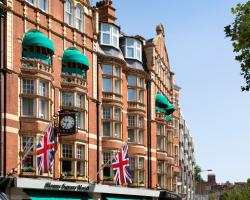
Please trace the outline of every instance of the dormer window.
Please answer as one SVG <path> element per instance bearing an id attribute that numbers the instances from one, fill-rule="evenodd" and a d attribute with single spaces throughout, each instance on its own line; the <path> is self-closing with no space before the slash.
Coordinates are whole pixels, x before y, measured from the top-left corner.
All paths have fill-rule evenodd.
<path id="1" fill-rule="evenodd" d="M 106 45 L 113 46 L 117 48 L 119 47 L 119 29 L 115 26 L 111 24 L 103 23 L 101 23 L 101 41 L 100 41 L 102 45 Z"/>
<path id="2" fill-rule="evenodd" d="M 125 41 L 125 48 L 123 48 L 125 54 L 125 58 L 134 59 L 138 59 L 136 60 L 142 61 L 142 45 L 140 41 L 136 39 L 132 38 L 126 38 Z"/>

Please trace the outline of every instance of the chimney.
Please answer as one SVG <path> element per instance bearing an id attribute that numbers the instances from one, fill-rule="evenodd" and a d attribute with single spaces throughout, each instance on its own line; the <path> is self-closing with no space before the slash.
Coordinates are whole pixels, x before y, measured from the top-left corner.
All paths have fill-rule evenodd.
<path id="1" fill-rule="evenodd" d="M 214 174 L 208 174 L 208 179 L 207 183 L 210 185 L 216 185 L 216 175 Z"/>
<path id="2" fill-rule="evenodd" d="M 99 14 L 99 18 L 100 22 L 111 23 L 113 23 L 114 24 L 116 19 L 115 14 L 115 10 L 116 10 L 112 5 L 112 1 L 110 0 L 104 0 L 100 1 L 96 3 L 96 7 L 98 10 Z"/>

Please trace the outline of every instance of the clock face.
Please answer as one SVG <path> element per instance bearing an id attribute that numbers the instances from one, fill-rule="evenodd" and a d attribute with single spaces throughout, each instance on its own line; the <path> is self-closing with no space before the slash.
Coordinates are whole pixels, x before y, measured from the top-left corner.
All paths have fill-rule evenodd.
<path id="1" fill-rule="evenodd" d="M 60 124 L 63 129 L 69 129 L 73 128 L 75 124 L 74 119 L 73 117 L 68 115 L 69 116 L 65 116 L 61 119 Z"/>

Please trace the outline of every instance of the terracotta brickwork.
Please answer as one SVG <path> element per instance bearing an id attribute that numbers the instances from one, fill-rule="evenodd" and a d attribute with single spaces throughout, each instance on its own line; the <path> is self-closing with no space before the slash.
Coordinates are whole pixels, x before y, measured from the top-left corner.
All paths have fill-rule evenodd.
<path id="1" fill-rule="evenodd" d="M 58 111 L 65 109 L 74 109 L 83 113 L 77 134 L 59 136 L 55 157 L 55 171 L 44 175 L 45 177 L 63 180 L 93 181 L 105 184 L 114 184 L 112 172 L 109 164 L 104 163 L 109 159 L 121 148 L 124 143 L 128 143 L 132 178 L 133 182 L 129 187 L 161 188 L 176 192 L 176 178 L 180 172 L 179 155 L 179 118 L 180 114 L 179 101 L 180 88 L 174 83 L 174 74 L 171 70 L 165 42 L 165 32 L 161 24 L 156 27 L 156 35 L 153 39 L 147 40 L 140 36 L 128 36 L 120 32 L 120 28 L 116 24 L 115 9 L 110 1 L 100 1 L 93 7 L 88 0 L 65 0 L 49 0 L 45 10 L 25 0 L 13 0 L 7 15 L 7 29 L 12 31 L 7 33 L 7 49 L 13 49 L 6 58 L 6 65 L 9 70 L 7 77 L 7 96 L 6 113 L 7 147 L 6 152 L 7 158 L 6 169 L 9 173 L 16 165 L 18 176 L 39 177 L 35 155 L 35 147 L 29 155 L 29 160 L 25 161 L 33 164 L 35 170 L 24 170 L 25 164 L 22 159 L 25 152 L 24 147 L 31 137 L 33 143 L 37 144 L 41 135 L 53 118 L 58 126 Z M 54 43 L 54 52 L 51 65 L 35 59 L 24 58 L 22 42 L 25 34 L 34 29 L 40 31 Z M 86 73 L 86 78 L 78 77 L 62 72 L 62 54 L 70 47 L 76 48 L 88 58 L 89 68 Z M 175 111 L 172 115 L 173 121 L 166 120 L 165 114 L 155 111 L 156 95 L 160 91 L 175 107 Z M 23 102 L 29 98 L 35 102 L 30 110 L 34 111 L 34 116 L 23 115 Z M 63 105 L 64 93 L 70 93 L 73 98 L 73 104 Z M 46 103 L 46 117 L 40 115 L 40 103 L 43 99 Z M 46 98 L 40 96 L 41 85 L 44 81 L 46 85 Z M 32 93 L 28 94 L 23 91 L 26 83 L 32 84 Z M 66 173 L 61 170 L 65 168 L 70 168 L 72 173 Z M 80 13 L 82 18 L 77 15 L 79 6 L 83 9 Z M 79 107 L 78 100 L 83 103 L 83 107 Z M 84 153 L 84 160 L 78 156 Z M 161 129 L 163 130 L 163 136 L 159 136 Z M 72 8 L 72 12 L 66 8 Z M 159 147 L 162 141 L 163 147 Z M 72 153 L 72 158 L 68 155 Z"/>

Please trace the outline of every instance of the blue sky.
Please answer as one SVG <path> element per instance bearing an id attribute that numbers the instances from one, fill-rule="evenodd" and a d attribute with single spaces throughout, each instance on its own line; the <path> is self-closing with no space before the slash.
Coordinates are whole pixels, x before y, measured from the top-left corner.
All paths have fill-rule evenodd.
<path id="1" fill-rule="evenodd" d="M 239 0 L 190 0 L 186 1 L 182 0 L 159 0 L 155 1 L 147 0 L 113 0 L 114 7 L 117 9 L 117 24 L 121 26 L 121 30 L 129 35 L 134 35 L 139 34 L 148 39 L 155 36 L 155 28 L 158 23 L 162 23 L 165 27 L 166 41 L 170 62 L 171 69 L 175 72 L 175 79 L 177 83 L 181 88 L 181 98 L 180 102 L 181 108 L 195 142 L 195 153 L 197 163 L 204 169 L 213 169 L 213 173 L 216 174 L 218 182 L 224 182 L 228 180 L 232 182 L 237 181 L 245 181 L 250 175 L 250 144 L 249 118 L 250 108 L 250 93 L 241 92 L 240 86 L 244 83 L 243 79 L 240 75 L 240 68 L 238 63 L 234 59 L 234 55 L 230 41 L 224 35 L 224 26 L 232 22 L 233 18 L 230 9 L 238 3 L 243 3 L 247 1 Z M 206 172 L 202 174 L 206 178 Z"/>

